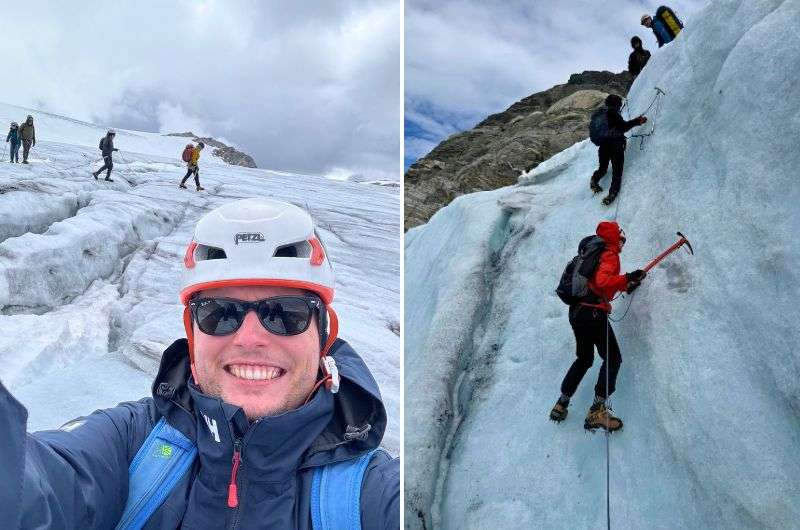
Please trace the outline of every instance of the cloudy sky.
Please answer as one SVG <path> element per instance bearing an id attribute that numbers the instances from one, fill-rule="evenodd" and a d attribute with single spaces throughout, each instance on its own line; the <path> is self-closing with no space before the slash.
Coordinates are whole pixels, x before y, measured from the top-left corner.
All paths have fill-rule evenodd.
<path id="1" fill-rule="evenodd" d="M 405 0 L 405 164 L 409 165 L 428 152 L 450 134 L 470 128 L 489 114 L 499 112 L 525 96 L 566 82 L 571 74 L 587 70 L 609 70 L 618 72 L 626 69 L 631 37 L 639 34 L 648 50 L 658 49 L 652 31 L 639 25 L 641 14 L 653 13 L 664 0 L 617 0 L 610 2 L 585 0 Z M 706 4 L 706 0 L 674 0 L 667 3 L 684 21 Z"/>
<path id="2" fill-rule="evenodd" d="M 400 126 L 400 38 L 401 8 L 398 0 L 349 0 L 323 1 L 271 0 L 178 0 L 166 2 L 153 0 L 61 2 L 51 1 L 19 3 L 5 10 L 2 23 L 4 67 L 0 71 L 0 101 L 44 110 L 106 125 L 156 132 L 193 132 L 226 139 L 255 157 L 259 167 L 311 173 L 355 173 L 396 178 L 399 172 Z M 37 131 L 42 139 L 47 131 Z"/>

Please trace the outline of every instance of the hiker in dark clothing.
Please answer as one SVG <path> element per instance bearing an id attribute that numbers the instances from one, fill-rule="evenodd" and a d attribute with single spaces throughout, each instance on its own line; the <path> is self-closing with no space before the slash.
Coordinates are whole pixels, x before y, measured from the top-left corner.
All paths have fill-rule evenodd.
<path id="1" fill-rule="evenodd" d="M 184 189 L 186 188 L 185 183 L 191 175 L 194 175 L 194 179 L 196 184 L 196 190 L 201 191 L 205 189 L 200 185 L 199 176 L 199 163 L 200 152 L 204 147 L 204 142 L 198 142 L 198 145 L 192 151 L 190 160 L 187 163 L 187 172 L 180 183 L 179 187 Z"/>
<path id="2" fill-rule="evenodd" d="M 112 129 L 110 129 L 100 143 L 100 147 L 105 165 L 93 173 L 92 174 L 97 181 L 98 175 L 107 169 L 105 180 L 113 182 L 113 179 L 110 178 L 110 174 L 113 168 L 112 152 L 119 150 L 113 146 L 113 140 L 116 132 Z"/>
<path id="3" fill-rule="evenodd" d="M 591 177 L 590 188 L 595 194 L 603 191 L 598 182 L 606 175 L 610 161 L 612 168 L 612 180 L 608 195 L 603 200 L 603 205 L 609 205 L 614 201 L 620 189 L 624 165 L 624 153 L 626 145 L 625 133 L 634 127 L 643 124 L 648 120 L 645 116 L 640 116 L 628 121 L 624 120 L 620 113 L 622 105 L 622 100 L 620 96 L 612 94 L 605 99 L 605 106 L 600 108 L 598 112 L 605 112 L 607 116 L 608 135 L 599 143 L 598 155 L 599 159 L 599 167 Z"/>
<path id="4" fill-rule="evenodd" d="M 634 77 L 638 76 L 649 60 L 651 56 L 650 52 L 644 48 L 641 40 L 637 35 L 631 38 L 631 45 L 634 51 L 629 55 L 628 66 L 628 70 Z"/>
<path id="5" fill-rule="evenodd" d="M 19 163 L 19 151 L 21 143 L 21 139 L 19 135 L 19 128 L 17 122 L 11 122 L 10 129 L 9 133 L 8 133 L 6 142 L 10 142 L 10 162 L 15 163 Z"/>
<path id="6" fill-rule="evenodd" d="M 641 17 L 641 25 L 651 29 L 657 39 L 659 48 L 672 41 L 680 32 L 683 28 L 683 24 L 671 8 L 664 6 L 660 6 L 656 12 L 655 17 L 646 14 Z"/>
<path id="7" fill-rule="evenodd" d="M 23 152 L 23 164 L 28 164 L 28 158 L 31 147 L 34 147 L 36 142 L 35 133 L 35 129 L 32 116 L 28 115 L 25 121 L 19 129 L 19 136 L 22 142 Z"/>
<path id="8" fill-rule="evenodd" d="M 625 235 L 616 222 L 604 221 L 598 224 L 596 234 L 602 241 L 602 249 L 596 269 L 588 283 L 589 294 L 578 303 L 569 307 L 569 321 L 576 339 L 576 358 L 562 381 L 560 397 L 550 413 L 550 418 L 557 423 L 567 418 L 567 407 L 579 384 L 593 363 L 595 346 L 603 362 L 594 391 L 596 396 L 583 424 L 586 429 L 602 428 L 612 432 L 622 427 L 622 421 L 612 415 L 606 404 L 607 398 L 614 393 L 617 376 L 622 360 L 618 344 L 607 318 L 612 308 L 610 302 L 620 290 L 631 294 L 647 275 L 641 269 L 621 275 L 619 255 L 626 241 Z"/>

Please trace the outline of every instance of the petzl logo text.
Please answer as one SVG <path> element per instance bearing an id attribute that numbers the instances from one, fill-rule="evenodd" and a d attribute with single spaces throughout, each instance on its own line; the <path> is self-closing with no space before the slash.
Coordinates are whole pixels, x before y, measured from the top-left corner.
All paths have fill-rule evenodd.
<path id="1" fill-rule="evenodd" d="M 240 242 L 245 243 L 255 243 L 264 242 L 265 239 L 262 233 L 237 233 L 235 236 L 235 243 L 237 246 Z"/>

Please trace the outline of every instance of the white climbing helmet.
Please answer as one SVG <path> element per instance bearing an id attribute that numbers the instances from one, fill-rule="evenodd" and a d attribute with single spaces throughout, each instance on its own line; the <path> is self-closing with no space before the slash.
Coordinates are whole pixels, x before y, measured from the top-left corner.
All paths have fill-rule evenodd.
<path id="1" fill-rule="evenodd" d="M 324 246 L 315 229 L 311 216 L 301 208 L 284 202 L 263 198 L 252 198 L 228 203 L 204 215 L 197 223 L 193 239 L 186 250 L 180 300 L 185 305 L 183 319 L 186 332 L 191 366 L 194 374 L 194 338 L 192 318 L 188 304 L 193 294 L 205 289 L 230 286 L 277 286 L 297 288 L 316 293 L 327 307 L 319 313 L 320 361 L 325 387 L 335 394 L 339 390 L 340 378 L 334 359 L 327 355 L 338 335 L 338 318 L 330 305 L 334 297 L 334 273 Z"/>
<path id="2" fill-rule="evenodd" d="M 334 273 L 324 246 L 315 229 L 311 216 L 301 208 L 284 202 L 263 198 L 251 198 L 225 204 L 203 216 L 196 225 L 194 236 L 186 251 L 180 298 L 185 306 L 194 294 L 204 289 L 229 286 L 278 286 L 299 288 L 316 293 L 327 306 L 334 299 Z"/>
<path id="3" fill-rule="evenodd" d="M 115 129 L 111 128 L 107 130 L 107 135 L 115 135 L 116 133 Z"/>

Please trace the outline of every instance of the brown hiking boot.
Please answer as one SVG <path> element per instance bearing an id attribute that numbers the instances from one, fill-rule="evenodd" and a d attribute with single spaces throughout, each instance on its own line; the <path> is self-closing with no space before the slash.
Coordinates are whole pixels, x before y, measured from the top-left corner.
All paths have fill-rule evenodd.
<path id="1" fill-rule="evenodd" d="M 566 419 L 568 412 L 567 406 L 558 401 L 554 406 L 550 413 L 550 419 L 555 422 L 560 422 Z"/>
<path id="2" fill-rule="evenodd" d="M 602 428 L 610 432 L 618 430 L 622 428 L 623 422 L 618 418 L 611 414 L 612 411 L 603 404 L 598 404 L 594 410 L 591 407 L 587 414 L 584 425 L 584 428 L 588 430 L 593 430 L 598 428 Z"/>

